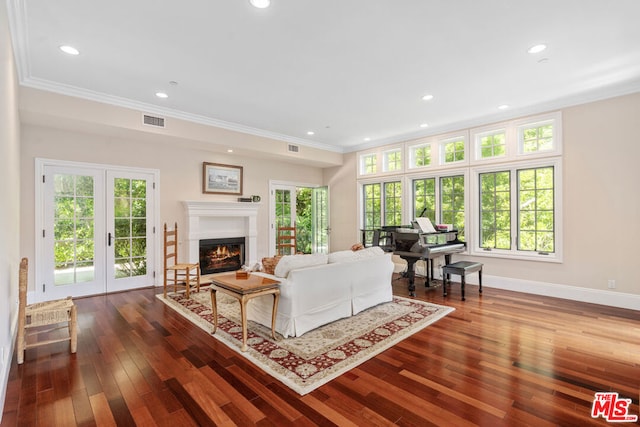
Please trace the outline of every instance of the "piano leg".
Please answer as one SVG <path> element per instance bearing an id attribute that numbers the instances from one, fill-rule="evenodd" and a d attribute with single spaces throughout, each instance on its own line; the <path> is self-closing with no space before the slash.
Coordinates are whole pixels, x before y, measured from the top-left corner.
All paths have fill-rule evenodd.
<path id="1" fill-rule="evenodd" d="M 416 296 L 415 289 L 415 265 L 417 258 L 410 257 L 404 258 L 407 262 L 407 272 L 409 285 L 408 286 L 409 294 L 412 298 Z"/>

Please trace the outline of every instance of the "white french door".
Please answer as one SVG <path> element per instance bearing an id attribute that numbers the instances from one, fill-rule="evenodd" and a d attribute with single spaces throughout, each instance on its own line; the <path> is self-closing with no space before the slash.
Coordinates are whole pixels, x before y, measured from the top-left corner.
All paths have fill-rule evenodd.
<path id="1" fill-rule="evenodd" d="M 270 182 L 270 216 L 271 220 L 270 241 L 270 255 L 277 254 L 278 227 L 284 227 L 295 226 L 298 246 L 297 250 L 310 251 L 314 253 L 327 253 L 329 249 L 329 201 L 328 186 L 319 187 L 301 184 L 293 184 L 281 182 Z M 301 203 L 298 207 L 298 194 L 299 190 L 301 195 Z"/>
<path id="2" fill-rule="evenodd" d="M 106 292 L 119 291 L 153 285 L 153 259 L 154 235 L 153 204 L 153 175 L 146 173 L 128 173 L 120 171 L 107 171 L 107 180 L 106 184 L 107 194 L 106 225 L 107 229 L 106 274 Z"/>
<path id="3" fill-rule="evenodd" d="M 278 231 L 279 227 L 296 227 L 296 187 L 282 184 L 275 184 L 271 186 L 271 216 L 273 219 L 271 225 L 271 238 L 272 246 L 270 249 L 271 254 L 278 254 L 277 242 L 278 236 Z M 292 249 L 291 253 L 297 252 Z"/>
<path id="4" fill-rule="evenodd" d="M 155 196 L 154 183 L 157 179 L 157 171 L 137 171 L 93 165 L 71 164 L 38 160 L 37 170 L 42 174 L 42 185 L 37 193 L 40 201 L 41 215 L 36 224 L 41 226 L 42 240 L 38 238 L 36 266 L 36 297 L 38 302 L 71 296 L 76 297 L 131 289 L 153 285 L 155 265 Z"/>

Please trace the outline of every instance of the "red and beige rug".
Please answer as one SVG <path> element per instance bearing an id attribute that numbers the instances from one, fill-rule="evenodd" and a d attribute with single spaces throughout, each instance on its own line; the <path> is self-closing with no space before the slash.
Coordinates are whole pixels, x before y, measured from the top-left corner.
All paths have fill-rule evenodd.
<path id="1" fill-rule="evenodd" d="M 366 310 L 353 317 L 339 320 L 311 331 L 299 337 L 274 340 L 270 337 L 270 329 L 252 321 L 248 322 L 248 351 L 241 352 L 242 333 L 238 300 L 218 292 L 218 329 L 213 336 L 301 395 L 306 394 L 353 368 L 452 312 L 454 308 L 437 305 L 417 300 L 395 297 L 393 301 Z M 185 298 L 183 293 L 168 294 L 166 300 L 162 294 L 156 295 L 159 299 L 208 333 L 214 328 L 209 289 L 202 289 L 197 293 L 192 291 L 190 300 Z"/>

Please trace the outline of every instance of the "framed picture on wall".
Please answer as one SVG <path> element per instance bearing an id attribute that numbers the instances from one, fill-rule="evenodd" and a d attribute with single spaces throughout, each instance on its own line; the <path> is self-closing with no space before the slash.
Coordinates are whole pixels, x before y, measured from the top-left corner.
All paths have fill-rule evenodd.
<path id="1" fill-rule="evenodd" d="M 237 166 L 213 163 L 203 162 L 203 193 L 216 194 L 242 195 L 243 175 L 243 170 L 242 166 Z"/>

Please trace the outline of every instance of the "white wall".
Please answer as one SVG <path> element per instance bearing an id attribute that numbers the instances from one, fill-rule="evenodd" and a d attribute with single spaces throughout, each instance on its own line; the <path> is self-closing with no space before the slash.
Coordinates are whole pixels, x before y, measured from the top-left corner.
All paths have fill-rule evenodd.
<path id="1" fill-rule="evenodd" d="M 0 279 L 0 406 L 4 407 L 9 370 L 12 358 L 13 342 L 17 316 L 18 274 L 19 261 L 21 254 L 19 243 L 20 206 L 19 202 L 20 186 L 20 164 L 19 160 L 20 142 L 18 107 L 18 91 L 16 69 L 8 26 L 6 1 L 0 7 L 0 198 L 2 205 L 0 212 Z"/>
<path id="2" fill-rule="evenodd" d="M 638 187 L 640 180 L 640 137 L 638 131 L 640 116 L 640 93 L 629 95 L 567 108 L 562 111 L 563 127 L 564 262 L 560 264 L 481 257 L 476 259 L 484 263 L 485 284 L 505 288 L 631 308 L 640 309 L 640 280 L 638 276 L 638 245 L 640 241 L 640 194 Z M 351 153 L 343 158 L 343 166 L 325 169 L 325 179 L 332 184 L 332 249 L 345 249 L 357 238 L 358 223 L 355 155 Z M 616 279 L 616 290 L 607 290 L 607 279 Z"/>
<path id="3" fill-rule="evenodd" d="M 20 233 L 22 250 L 25 255 L 33 258 L 35 253 L 34 158 L 40 158 L 156 169 L 160 170 L 160 220 L 171 224 L 177 220 L 180 229 L 186 230 L 186 218 L 182 200 L 236 201 L 238 196 L 202 194 L 202 162 L 211 162 L 242 166 L 244 179 L 243 190 L 244 195 L 260 195 L 262 199 L 258 215 L 258 258 L 268 255 L 269 222 L 268 201 L 269 180 L 282 180 L 319 185 L 323 183 L 322 168 L 293 164 L 285 162 L 210 151 L 198 144 L 193 146 L 187 142 L 178 140 L 173 141 L 159 138 L 140 140 L 23 124 L 21 133 L 22 145 L 22 186 L 21 209 L 22 221 Z M 212 128 L 213 139 L 217 130 Z M 29 288 L 34 289 L 31 282 Z M 181 240 L 187 237 L 182 235 Z"/>

